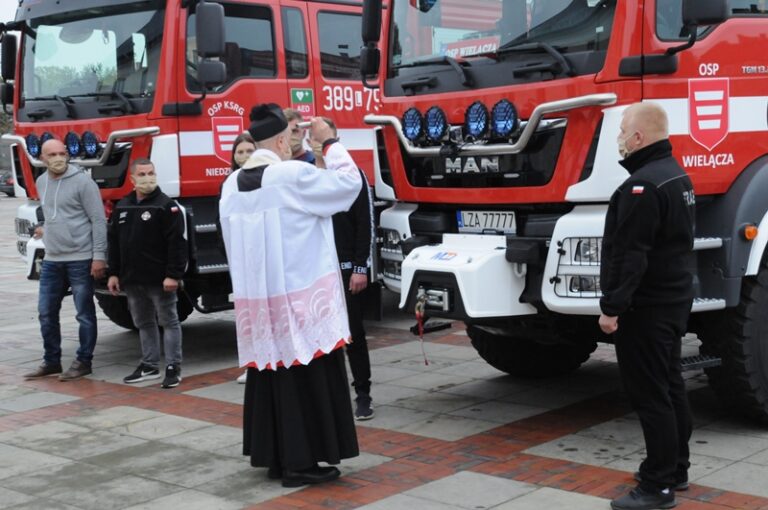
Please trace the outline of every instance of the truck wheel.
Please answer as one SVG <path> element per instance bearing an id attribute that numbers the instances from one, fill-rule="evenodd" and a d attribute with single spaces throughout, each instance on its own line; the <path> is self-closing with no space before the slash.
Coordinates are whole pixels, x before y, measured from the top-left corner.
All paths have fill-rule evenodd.
<path id="1" fill-rule="evenodd" d="M 711 315 L 708 326 L 700 329 L 699 336 L 702 341 L 702 352 L 719 355 L 723 361 L 722 366 L 705 369 L 710 384 L 721 400 L 742 414 L 753 417 L 768 423 L 768 324 L 765 319 L 765 312 L 768 308 L 768 265 L 764 262 L 757 276 L 743 278 L 740 304 L 734 308 Z"/>
<path id="2" fill-rule="evenodd" d="M 128 308 L 127 300 L 125 296 L 114 296 L 107 294 L 97 293 L 96 298 L 99 306 L 107 317 L 115 324 L 124 328 L 135 330 L 137 329 L 134 323 Z M 182 322 L 190 315 L 193 310 L 193 306 L 183 295 L 178 295 L 177 312 L 180 323 Z"/>
<path id="3" fill-rule="evenodd" d="M 596 348 L 596 340 L 590 337 L 590 324 L 586 324 L 586 318 L 578 318 L 579 326 L 568 329 L 557 327 L 557 321 L 550 321 L 550 325 L 544 329 L 531 327 L 526 330 L 518 327 L 502 330 L 475 325 L 468 325 L 467 332 L 473 345 L 481 357 L 493 367 L 512 375 L 526 377 L 544 377 L 565 374 L 578 368 Z M 597 324 L 596 318 L 589 317 L 590 322 Z M 548 343 L 541 343 L 544 338 Z"/>

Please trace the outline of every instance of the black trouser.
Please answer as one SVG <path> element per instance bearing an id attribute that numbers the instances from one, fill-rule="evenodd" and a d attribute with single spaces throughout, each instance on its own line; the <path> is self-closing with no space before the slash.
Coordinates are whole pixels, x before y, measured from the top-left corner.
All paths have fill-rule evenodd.
<path id="1" fill-rule="evenodd" d="M 346 346 L 346 352 L 348 357 L 353 379 L 352 384 L 358 398 L 370 399 L 371 372 L 369 355 L 363 322 L 363 293 L 353 294 L 348 290 L 352 271 L 344 269 L 342 273 L 352 343 Z"/>
<path id="2" fill-rule="evenodd" d="M 644 487 L 650 489 L 670 488 L 677 482 L 687 480 L 687 470 L 690 464 L 688 443 L 693 429 L 684 382 L 681 373 L 681 337 L 685 335 L 691 302 L 680 305 L 659 306 L 633 309 L 619 317 L 615 345 L 618 362 L 625 390 L 634 409 L 639 416 L 646 445 L 647 456 L 640 466 L 640 472 Z"/>

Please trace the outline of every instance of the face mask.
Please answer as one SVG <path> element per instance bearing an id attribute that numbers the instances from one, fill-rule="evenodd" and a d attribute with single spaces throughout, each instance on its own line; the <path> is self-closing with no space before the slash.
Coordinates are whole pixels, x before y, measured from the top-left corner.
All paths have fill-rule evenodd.
<path id="1" fill-rule="evenodd" d="M 133 176 L 135 190 L 144 195 L 147 195 L 153 192 L 157 187 L 157 179 L 156 175 L 147 175 L 143 176 Z"/>
<path id="2" fill-rule="evenodd" d="M 68 167 L 68 162 L 66 156 L 53 156 L 48 159 L 48 169 L 55 174 L 59 175 L 65 173 Z"/>
<path id="3" fill-rule="evenodd" d="M 627 146 L 627 141 L 632 137 L 634 133 L 630 135 L 623 139 L 619 138 L 617 140 L 618 147 L 618 151 L 622 159 L 626 159 L 631 153 L 631 152 Z"/>
<path id="4" fill-rule="evenodd" d="M 299 137 L 291 136 L 290 141 L 290 146 L 292 153 L 298 153 L 302 151 L 303 147 L 303 138 Z"/>

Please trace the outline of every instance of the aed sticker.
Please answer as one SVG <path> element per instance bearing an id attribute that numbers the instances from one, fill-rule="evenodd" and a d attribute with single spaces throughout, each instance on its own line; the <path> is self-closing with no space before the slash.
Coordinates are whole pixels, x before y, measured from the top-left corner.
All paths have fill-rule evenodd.
<path id="1" fill-rule="evenodd" d="M 291 107 L 301 113 L 304 118 L 315 117 L 314 94 L 313 89 L 309 88 L 292 88 L 290 91 L 290 97 Z"/>

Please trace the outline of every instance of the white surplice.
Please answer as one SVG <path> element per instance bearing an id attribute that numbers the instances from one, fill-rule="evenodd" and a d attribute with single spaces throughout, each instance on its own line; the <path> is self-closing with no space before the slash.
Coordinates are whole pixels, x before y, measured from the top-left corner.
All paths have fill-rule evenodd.
<path id="1" fill-rule="evenodd" d="M 220 219 L 229 265 L 235 301 L 236 325 L 240 366 L 252 366 L 260 370 L 309 363 L 313 359 L 347 343 L 350 336 L 344 294 L 333 232 L 332 215 L 349 209 L 360 192 L 362 184 L 358 169 L 346 149 L 338 142 L 328 148 L 325 159 L 328 169 L 324 170 L 302 161 L 281 161 L 274 152 L 263 149 L 256 150 L 245 167 L 269 165 L 264 171 L 261 188 L 251 191 L 239 191 L 237 181 L 240 170 L 233 172 L 223 184 L 220 205 Z"/>

